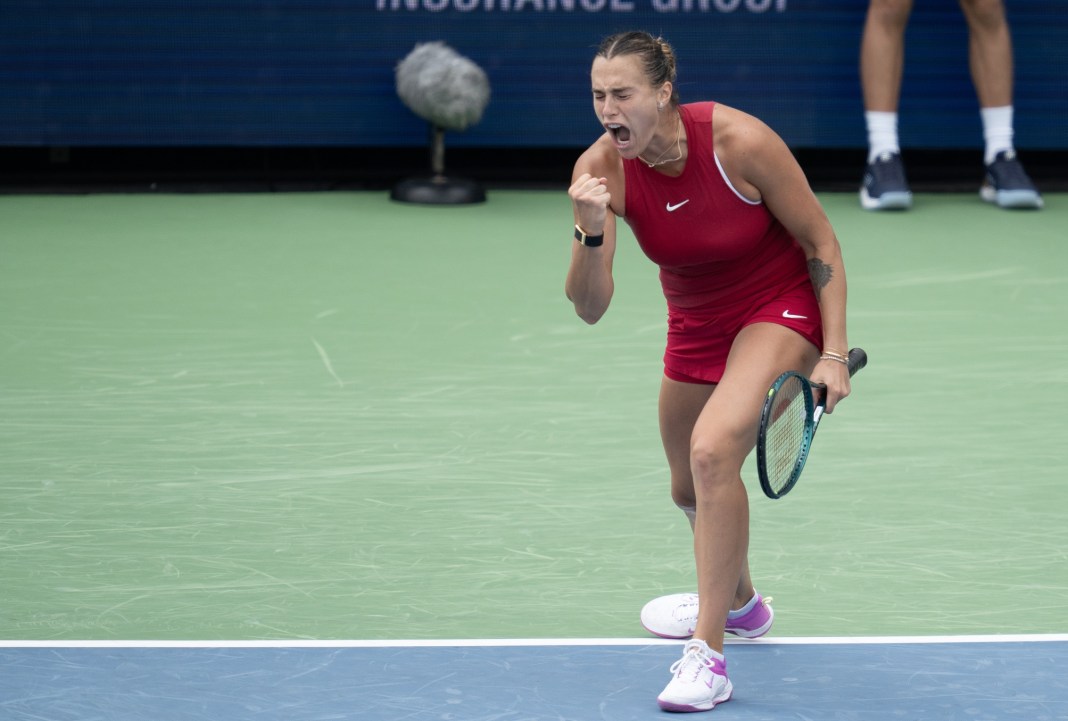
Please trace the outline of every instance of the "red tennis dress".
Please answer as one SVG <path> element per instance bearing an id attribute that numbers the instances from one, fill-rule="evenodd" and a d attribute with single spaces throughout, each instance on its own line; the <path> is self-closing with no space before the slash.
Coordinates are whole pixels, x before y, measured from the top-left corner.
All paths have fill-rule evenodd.
<path id="1" fill-rule="evenodd" d="M 660 278 L 668 309 L 668 330 L 664 364 L 667 377 L 686 382 L 717 383 L 722 377 L 730 347 L 740 330 L 751 323 L 772 322 L 791 328 L 822 350 L 822 327 L 820 310 L 807 269 L 807 259 L 800 245 L 762 203 L 745 199 L 731 186 L 713 152 L 712 118 L 715 106 L 713 101 L 683 105 L 679 108 L 688 141 L 688 155 L 682 175 L 672 178 L 649 168 L 643 161 L 624 159 L 626 220 L 645 254 L 660 267 Z"/>

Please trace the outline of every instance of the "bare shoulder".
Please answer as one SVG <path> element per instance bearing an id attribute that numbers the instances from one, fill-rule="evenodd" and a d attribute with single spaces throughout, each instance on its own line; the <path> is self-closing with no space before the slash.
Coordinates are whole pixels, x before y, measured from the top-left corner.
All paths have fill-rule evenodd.
<path id="1" fill-rule="evenodd" d="M 728 177 L 738 190 L 750 200 L 761 200 L 778 183 L 788 178 L 790 183 L 805 182 L 795 158 L 781 137 L 768 125 L 753 115 L 725 106 L 717 106 L 713 119 L 714 148 L 718 158 Z"/>
<path id="2" fill-rule="evenodd" d="M 812 192 L 802 169 L 784 140 L 768 125 L 756 117 L 735 109 L 717 106 L 713 121 L 715 151 L 728 177 L 737 190 L 749 199 L 762 201 L 775 216 L 798 238 L 809 237 L 806 229 L 826 219 Z"/>
<path id="3" fill-rule="evenodd" d="M 759 118 L 738 109 L 718 103 L 713 116 L 713 133 L 717 152 L 725 154 L 736 152 L 746 153 L 764 147 L 770 140 L 777 144 L 782 142 L 777 133 Z"/>

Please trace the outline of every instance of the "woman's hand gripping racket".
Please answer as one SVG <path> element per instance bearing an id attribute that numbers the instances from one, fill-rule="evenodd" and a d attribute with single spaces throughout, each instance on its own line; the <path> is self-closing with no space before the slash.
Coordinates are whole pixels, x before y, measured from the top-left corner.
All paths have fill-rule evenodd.
<path id="1" fill-rule="evenodd" d="M 757 441 L 757 467 L 762 490 L 770 499 L 780 498 L 790 491 L 797 482 L 805 465 L 817 427 L 824 412 L 825 398 L 825 386 L 811 381 L 802 375 L 791 371 L 782 374 L 770 388 L 762 409 Z M 853 348 L 848 355 L 848 372 L 851 377 L 868 363 L 866 354 L 861 348 Z"/>

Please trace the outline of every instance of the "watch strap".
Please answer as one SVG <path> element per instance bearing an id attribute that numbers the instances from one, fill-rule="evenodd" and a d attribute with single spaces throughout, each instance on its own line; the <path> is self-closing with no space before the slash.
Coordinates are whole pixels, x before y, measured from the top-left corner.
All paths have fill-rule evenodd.
<path id="1" fill-rule="evenodd" d="M 589 247 L 597 247 L 603 245 L 604 236 L 603 232 L 598 235 L 591 235 L 587 233 L 580 226 L 576 224 L 575 229 L 575 239 L 582 245 Z"/>

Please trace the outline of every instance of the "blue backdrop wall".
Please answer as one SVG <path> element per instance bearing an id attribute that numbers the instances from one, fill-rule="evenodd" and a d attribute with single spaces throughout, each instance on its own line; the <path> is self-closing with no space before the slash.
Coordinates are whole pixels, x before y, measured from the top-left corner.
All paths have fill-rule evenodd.
<path id="1" fill-rule="evenodd" d="M 394 67 L 419 42 L 442 40 L 480 65 L 489 75 L 493 97 L 481 123 L 464 133 L 449 134 L 451 147 L 566 147 L 587 145 L 599 132 L 589 99 L 588 70 L 595 44 L 608 32 L 638 28 L 662 34 L 676 46 L 680 59 L 680 89 L 683 100 L 715 99 L 761 116 L 794 147 L 847 148 L 865 145 L 856 60 L 866 0 L 0 0 L 0 146 L 423 146 L 428 127 L 401 103 L 395 92 Z M 901 130 L 904 145 L 928 148 L 969 148 L 981 145 L 977 104 L 968 73 L 966 27 L 956 0 L 917 0 L 908 32 Z M 1068 4 L 1062 0 L 1007 0 L 1016 49 L 1017 145 L 1022 148 L 1068 149 Z"/>

